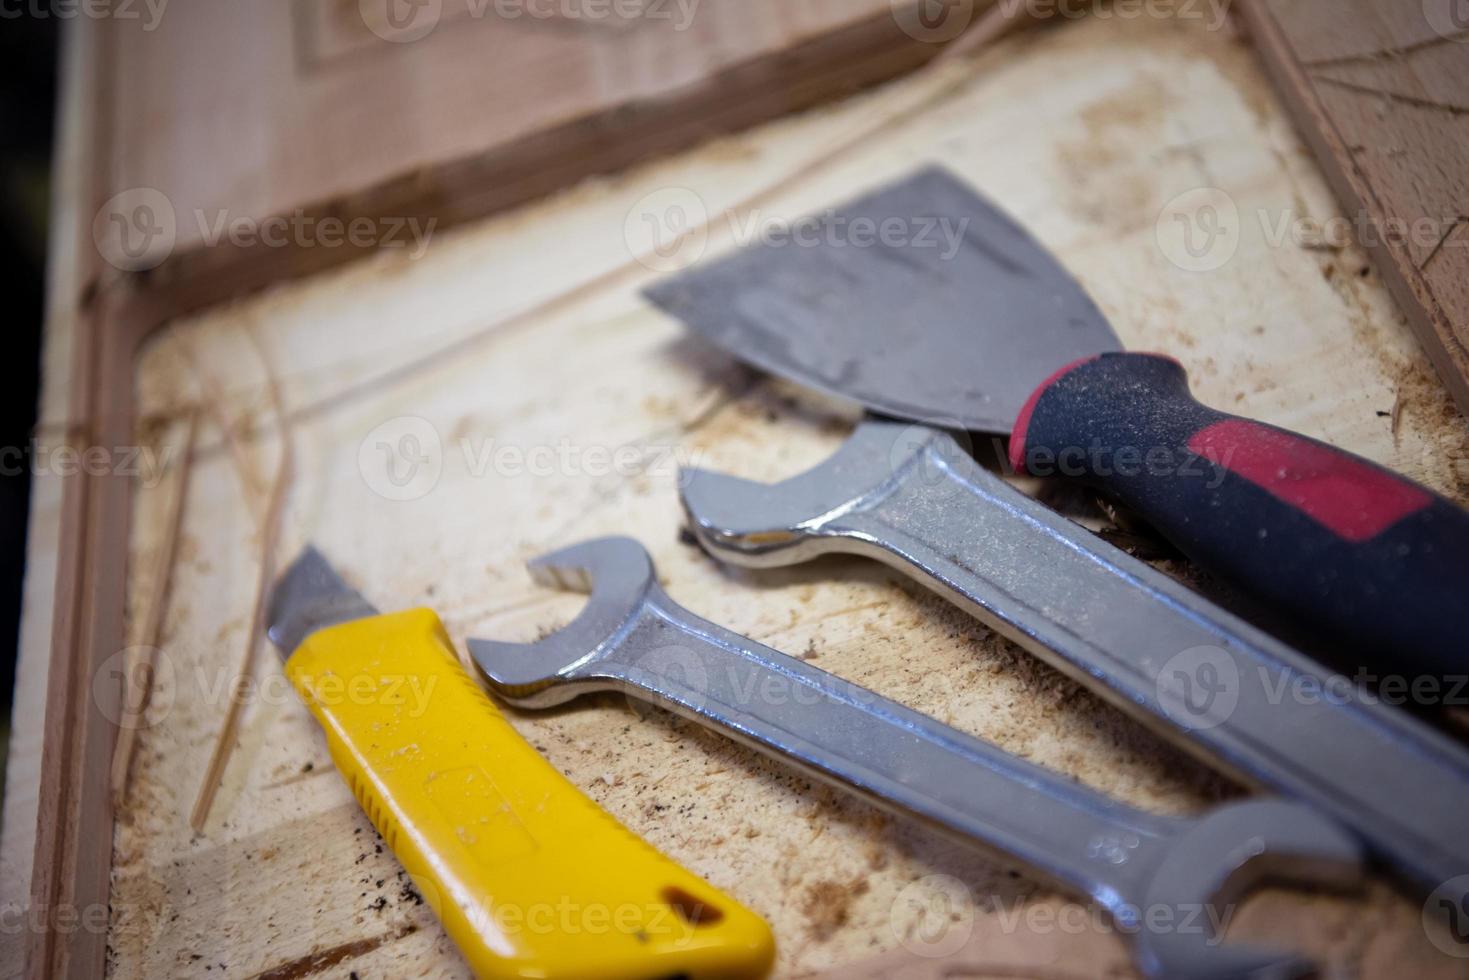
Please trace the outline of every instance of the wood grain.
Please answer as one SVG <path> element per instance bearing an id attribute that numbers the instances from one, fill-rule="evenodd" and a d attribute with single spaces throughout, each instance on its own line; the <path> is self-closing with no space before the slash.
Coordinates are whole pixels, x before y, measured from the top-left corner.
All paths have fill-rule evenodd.
<path id="1" fill-rule="evenodd" d="M 454 0 L 404 9 L 443 10 L 429 35 L 390 31 L 368 14 L 374 3 L 310 0 L 304 3 L 243 5 L 227 0 L 200 0 L 170 9 L 151 31 L 143 21 L 117 33 L 114 189 L 157 188 L 168 199 L 162 262 L 148 276 L 162 285 L 236 280 L 239 288 L 308 273 L 376 250 L 412 244 L 402 221 L 439 229 L 521 204 L 592 175 L 607 174 L 714 136 L 803 109 L 912 70 L 942 50 L 903 31 L 887 0 L 646 0 L 644 15 L 627 21 L 573 16 L 501 16 L 502 1 Z M 375 242 L 322 247 L 315 232 L 285 232 L 280 248 L 247 233 L 274 216 L 310 230 L 326 220 L 369 222 Z M 550 12 L 580 9 L 581 0 L 532 0 L 507 6 Z M 238 221 L 247 234 L 229 233 Z"/>
<path id="2" fill-rule="evenodd" d="M 1263 59 L 1342 202 L 1342 206 L 1462 411 L 1469 414 L 1469 83 L 1469 9 L 1462 0 L 1242 0 L 1239 5 Z"/>
<path id="3" fill-rule="evenodd" d="M 946 65 L 795 120 L 772 124 L 460 230 L 416 262 L 389 254 L 175 322 L 137 362 L 138 413 L 166 419 L 189 409 L 189 349 L 213 378 L 253 460 L 278 453 L 265 371 L 250 338 L 276 353 L 304 467 L 287 522 L 282 554 L 313 540 L 383 609 L 432 604 L 453 635 L 527 640 L 570 619 L 584 600 L 533 584 L 525 559 L 593 535 L 631 533 L 649 545 L 671 596 L 696 612 L 1133 803 L 1155 811 L 1188 812 L 1238 792 L 948 605 L 871 562 L 841 561 L 764 573 L 724 570 L 679 540 L 678 463 L 690 463 L 764 480 L 789 476 L 827 456 L 849 433 L 854 413 L 762 380 L 696 343 L 638 295 L 660 273 L 633 262 L 622 222 L 640 199 L 676 187 L 695 195 L 715 223 L 745 223 L 744 201 L 764 220 L 794 219 L 928 164 L 941 164 L 1006 204 L 1080 277 L 1128 344 L 1178 353 L 1205 398 L 1352 448 L 1462 500 L 1469 499 L 1469 440 L 1379 280 L 1356 274 L 1364 256 L 1244 239 L 1233 259 L 1208 276 L 1177 268 L 1159 246 L 1156 218 L 1206 168 L 1247 212 L 1305 205 L 1328 214 L 1334 201 L 1244 45 L 1181 23 L 1141 25 L 1096 19 L 1021 38 L 974 66 Z M 233 666 L 251 612 L 253 507 L 239 495 L 228 448 L 203 446 L 168 654 L 180 681 L 170 711 L 142 736 L 131 804 L 119 815 L 113 898 L 114 980 L 184 973 L 197 961 L 228 977 L 298 974 L 463 978 L 466 970 L 429 914 L 413 900 L 329 761 L 320 735 L 293 695 L 255 697 L 241 718 L 240 743 L 202 836 L 186 828 L 193 774 L 204 771 L 220 708 L 211 682 Z M 1046 910 L 1087 911 L 996 862 L 799 777 L 723 738 L 617 696 L 542 714 L 511 713 L 511 723 L 575 783 L 637 833 L 771 919 L 781 947 L 779 975 L 922 976 L 970 966 L 981 976 L 1129 976 L 1125 943 L 1099 929 L 1074 936 L 1046 926 Z M 1424 939 L 1417 903 L 1378 881 L 1356 897 L 1271 892 L 1240 908 L 1231 936 L 1295 947 L 1325 960 L 1327 972 L 1452 978 L 1463 970 Z M 948 875 L 973 899 L 975 947 L 958 964 L 906 963 L 931 875 Z M 414 419 L 436 435 L 438 480 L 411 500 L 388 499 L 380 444 Z M 148 553 L 164 526 L 141 494 L 133 553 Z M 1394 435 L 1388 413 L 1406 376 L 1423 380 Z M 263 657 L 252 679 L 268 693 L 281 674 Z M 620 472 L 597 468 L 595 450 L 638 463 Z M 1350 281 L 1328 269 L 1353 262 Z"/>
<path id="4" fill-rule="evenodd" d="M 75 295 L 78 405 L 73 439 L 126 437 L 138 422 L 191 412 L 187 350 L 198 349 L 236 417 L 269 417 L 266 377 L 242 337 L 261 330 L 282 357 L 286 398 L 311 465 L 288 519 L 287 548 L 315 539 L 383 606 L 435 605 L 454 633 L 526 638 L 574 613 L 577 600 L 535 588 L 520 569 L 525 557 L 593 533 L 636 533 L 650 544 L 675 596 L 701 613 L 786 650 L 809 650 L 825 667 L 1145 807 L 1195 808 L 1232 791 L 958 613 L 861 563 L 732 578 L 677 543 L 676 474 L 657 466 L 682 457 L 760 479 L 789 475 L 833 449 L 851 420 L 690 348 L 679 329 L 640 303 L 623 220 L 640 199 L 675 186 L 694 190 L 714 217 L 756 199 L 767 217 L 796 217 L 928 162 L 942 163 L 1006 202 L 1084 281 L 1129 343 L 1179 351 L 1206 398 L 1349 447 L 1460 499 L 1469 499 L 1465 436 L 1377 280 L 1332 272 L 1362 257 L 1249 243 L 1213 278 L 1172 266 L 1158 248 L 1153 219 L 1164 201 L 1211 172 L 1250 207 L 1332 209 L 1314 166 L 1298 153 L 1245 49 L 1189 26 L 1093 21 L 1012 48 L 972 76 L 962 64 L 461 230 L 416 262 L 390 253 L 239 304 L 218 305 L 241 291 L 340 261 L 320 250 L 221 266 L 221 274 L 115 282 L 82 275 Z M 222 704 L 193 679 L 227 672 L 249 613 L 253 520 L 262 502 L 241 500 L 224 442 L 202 447 L 166 653 L 187 682 L 141 740 L 133 797 L 116 826 L 114 865 L 96 861 L 113 829 L 106 785 L 108 688 L 92 701 L 95 672 L 124 642 L 123 608 L 125 549 L 136 566 L 164 534 L 144 492 L 134 516 L 125 482 L 67 480 L 34 900 L 111 904 L 110 936 L 31 935 L 31 976 L 96 977 L 109 943 L 113 976 L 308 974 L 319 970 L 462 977 L 463 966 L 430 916 L 404 892 L 299 704 L 257 700 L 241 721 L 241 746 L 202 838 L 187 829 L 189 773 L 203 773 Z M 1023 907 L 1050 899 L 1023 878 L 799 780 L 702 731 L 614 700 L 513 723 L 559 767 L 631 828 L 770 916 L 782 940 L 782 975 L 838 967 L 894 945 L 910 922 L 898 900 L 907 885 L 941 871 L 980 895 Z M 372 492 L 359 450 L 376 426 L 407 415 L 431 420 L 448 449 L 494 437 L 521 447 L 633 448 L 644 465 L 630 476 L 475 472 L 456 465 L 425 500 L 394 503 Z M 1414 904 L 1379 886 L 1360 899 L 1298 897 L 1251 929 L 1370 976 L 1454 974 L 1424 943 Z M 107 58 L 84 48 L 91 105 L 109 111 Z M 82 243 L 112 174 L 102 173 L 75 208 Z M 241 435 L 254 458 L 279 451 L 267 424 Z M 361 58 L 349 44 L 326 40 L 319 58 Z M 903 123 L 864 140 L 875 112 Z M 279 679 L 274 663 L 261 663 L 256 680 Z"/>

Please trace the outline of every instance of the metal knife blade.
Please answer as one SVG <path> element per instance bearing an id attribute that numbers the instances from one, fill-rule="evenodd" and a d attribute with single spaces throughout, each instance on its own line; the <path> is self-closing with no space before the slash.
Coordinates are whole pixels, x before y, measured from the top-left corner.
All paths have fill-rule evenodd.
<path id="1" fill-rule="evenodd" d="M 644 295 L 716 345 L 765 370 L 892 416 L 952 428 L 1008 433 L 1027 398 L 1056 369 L 1084 357 L 1123 349 L 1101 311 L 1050 253 L 1004 213 L 944 169 L 934 167 L 810 219 L 786 234 L 654 284 Z"/>
<path id="2" fill-rule="evenodd" d="M 278 581 L 272 591 L 267 612 L 267 633 L 284 658 L 288 658 L 310 634 L 327 627 L 377 615 L 379 611 L 347 584 L 318 550 L 308 546 Z"/>

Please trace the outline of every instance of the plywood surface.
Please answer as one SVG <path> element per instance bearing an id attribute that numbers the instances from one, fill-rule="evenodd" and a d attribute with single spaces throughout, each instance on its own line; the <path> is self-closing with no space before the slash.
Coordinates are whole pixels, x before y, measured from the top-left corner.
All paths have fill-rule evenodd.
<path id="1" fill-rule="evenodd" d="M 1389 0 L 1249 0 L 1241 5 L 1259 50 L 1338 195 L 1357 238 L 1365 244 L 1461 410 L 1469 411 L 1469 102 L 1465 98 L 1469 69 L 1469 10 L 1461 0 L 1400 3 Z"/>
<path id="2" fill-rule="evenodd" d="M 1188 366 L 1202 398 L 1352 448 L 1456 498 L 1469 501 L 1469 443 L 1463 423 L 1361 252 L 1274 244 L 1256 217 L 1293 207 L 1324 219 L 1336 205 L 1242 43 L 1194 22 L 1091 19 L 1005 47 L 976 65 L 949 65 L 825 111 L 776 124 L 436 239 L 420 260 L 392 254 L 176 323 L 148 349 L 139 368 L 140 436 L 161 458 L 197 401 L 216 398 L 251 460 L 245 490 L 219 428 L 210 426 L 194 473 L 157 694 L 117 833 L 109 949 L 112 976 L 464 976 L 464 968 L 336 776 L 320 736 L 268 657 L 258 664 L 236 754 L 204 835 L 193 835 L 187 819 L 245 634 L 257 557 L 253 519 L 278 454 L 265 371 L 273 364 L 290 407 L 301 474 L 291 495 L 285 551 L 314 540 L 382 607 L 433 604 L 454 635 L 527 639 L 569 620 L 580 600 L 536 587 L 522 569 L 526 558 L 592 535 L 629 532 L 649 544 L 671 596 L 699 613 L 1141 806 L 1182 813 L 1238 792 L 950 607 L 872 564 L 842 561 L 761 574 L 722 570 L 680 540 L 676 464 L 687 461 L 768 480 L 792 474 L 831 453 L 852 425 L 851 410 L 806 399 L 694 344 L 637 296 L 657 272 L 640 265 L 670 200 L 712 219 L 711 252 L 730 243 L 726 211 L 776 185 L 756 217 L 791 220 L 926 164 L 939 162 L 1005 204 L 1078 274 L 1130 346 L 1173 351 Z M 514 715 L 513 724 L 571 779 L 638 833 L 770 918 L 779 936 L 783 977 L 841 967 L 912 944 L 935 873 L 954 877 L 973 906 L 976 936 L 995 935 L 991 975 L 1035 974 L 1064 947 L 1099 940 L 1014 924 L 1013 913 L 1058 902 L 1027 878 L 806 780 L 696 727 L 611 696 L 546 715 Z M 1297 946 L 1362 976 L 1463 974 L 1423 938 L 1417 905 L 1377 882 L 1355 898 L 1272 893 L 1239 911 L 1233 932 Z M 1219 189 L 1246 219 L 1228 256 L 1205 272 L 1179 243 L 1176 216 Z M 136 627 L 168 497 L 168 480 L 138 490 L 130 601 Z M 1096 972 L 1126 974 L 1116 939 L 1102 937 Z M 831 156 L 861 132 L 860 149 Z"/>

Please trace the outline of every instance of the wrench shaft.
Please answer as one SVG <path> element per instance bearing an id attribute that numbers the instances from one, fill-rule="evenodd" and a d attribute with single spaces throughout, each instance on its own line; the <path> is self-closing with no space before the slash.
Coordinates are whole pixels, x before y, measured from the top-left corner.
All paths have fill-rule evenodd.
<path id="1" fill-rule="evenodd" d="M 1138 810 L 842 679 L 666 604 L 663 596 L 652 594 L 636 624 L 612 653 L 589 662 L 581 678 L 575 672 L 566 679 L 594 686 L 597 679 L 722 731 L 762 752 L 967 841 L 982 844 L 1114 909 L 1119 902 L 1142 904 L 1147 880 L 1187 821 Z"/>
<path id="2" fill-rule="evenodd" d="M 1450 740 L 1264 633 L 1026 496 L 973 462 L 949 437 L 935 432 L 878 491 L 808 527 L 820 549 L 873 556 L 915 577 L 986 623 L 1200 757 L 1230 770 L 1251 784 L 1273 788 L 1321 807 L 1355 828 L 1400 869 L 1429 888 L 1469 869 L 1469 850 L 1460 824 L 1469 807 L 1469 756 Z M 870 439 L 885 461 L 893 456 L 891 426 L 867 425 L 853 442 Z"/>

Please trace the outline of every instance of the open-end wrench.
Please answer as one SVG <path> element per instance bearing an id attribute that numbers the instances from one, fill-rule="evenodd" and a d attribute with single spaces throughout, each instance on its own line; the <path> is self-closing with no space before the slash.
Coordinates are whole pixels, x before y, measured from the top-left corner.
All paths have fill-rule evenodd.
<path id="1" fill-rule="evenodd" d="M 834 552 L 875 557 L 907 573 L 1192 752 L 1245 780 L 1311 804 L 1359 833 L 1388 865 L 1430 890 L 1468 879 L 1469 847 L 1463 816 L 1469 812 L 1469 754 L 1451 740 L 1262 632 L 1026 496 L 974 462 L 948 434 L 927 427 L 866 421 L 833 458 L 804 474 L 772 486 L 699 470 L 684 473 L 684 504 L 695 533 L 706 549 L 722 560 L 750 567 L 784 566 Z"/>
<path id="2" fill-rule="evenodd" d="M 1300 804 L 1268 799 L 1244 801 L 1189 818 L 1155 815 L 1134 809 L 837 677 L 694 616 L 666 597 L 643 546 L 627 538 L 606 538 L 538 558 L 530 567 L 538 581 L 592 594 L 581 615 L 561 631 L 529 645 L 470 640 L 472 656 L 495 692 L 515 705 L 534 708 L 555 706 L 592 690 L 619 690 L 653 701 L 864 797 L 1022 862 L 1060 885 L 1094 899 L 1133 938 L 1136 963 L 1149 976 L 1176 978 L 1294 977 L 1311 972 L 1310 962 L 1292 954 L 1240 945 L 1221 946 L 1212 926 L 1225 906 L 1262 879 L 1306 880 L 1338 887 L 1353 882 L 1359 869 L 1355 839 L 1328 819 Z"/>

